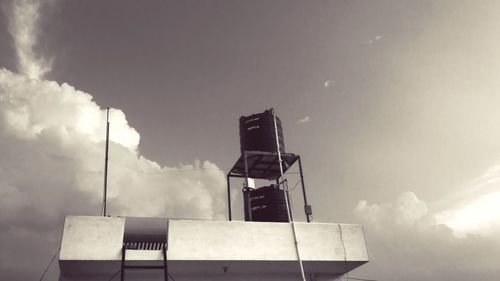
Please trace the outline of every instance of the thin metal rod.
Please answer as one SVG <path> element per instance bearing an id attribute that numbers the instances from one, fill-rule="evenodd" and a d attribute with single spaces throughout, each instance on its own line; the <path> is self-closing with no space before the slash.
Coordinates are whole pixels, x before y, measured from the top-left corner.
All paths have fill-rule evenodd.
<path id="1" fill-rule="evenodd" d="M 122 247 L 122 251 L 121 268 L 121 275 L 120 280 L 123 281 L 125 280 L 125 265 L 126 253 L 126 249 L 124 245 Z"/>
<path id="2" fill-rule="evenodd" d="M 228 174 L 227 177 L 227 192 L 228 204 L 227 202 L 228 210 L 228 220 L 231 221 L 232 221 L 231 204 L 230 184 L 230 174 Z"/>
<path id="3" fill-rule="evenodd" d="M 168 281 L 168 271 L 167 256 L 167 252 L 166 245 L 163 245 L 162 249 L 164 261 L 163 264 L 164 262 L 164 280 L 167 281 Z"/>
<path id="4" fill-rule="evenodd" d="M 106 129 L 106 137 L 105 158 L 104 179 L 104 185 L 103 206 L 103 216 L 106 217 L 107 213 L 107 187 L 108 167 L 108 162 L 109 142 L 109 130 L 110 126 L 109 117 L 109 112 L 110 108 L 108 107 L 107 106 Z"/>
<path id="5" fill-rule="evenodd" d="M 248 166 L 247 155 L 248 155 L 247 151 L 244 151 L 244 159 L 245 175 L 245 187 L 248 187 Z"/>
<path id="6" fill-rule="evenodd" d="M 244 194 L 244 199 L 246 204 L 248 216 L 248 221 L 252 221 L 253 220 L 252 211 L 251 200 L 250 202 L 249 194 L 245 193 Z M 248 161 L 247 156 L 248 158 L 248 152 L 246 151 L 244 151 L 244 157 L 245 175 L 245 179 L 244 188 L 249 188 L 248 168 Z"/>
<path id="7" fill-rule="evenodd" d="M 308 206 L 306 193 L 304 181 L 302 165 L 300 156 L 298 156 L 299 168 L 301 182 L 303 195 L 304 203 L 304 209 L 306 217 L 308 224 L 310 221 L 310 217 L 307 211 L 306 210 L 307 206 Z"/>
<path id="8" fill-rule="evenodd" d="M 291 224 L 296 252 L 298 261 L 300 267 L 301 275 L 303 281 L 307 281 L 305 275 L 303 264 L 300 254 L 295 225 L 294 221 L 291 215 L 291 209 L 289 205 L 288 194 L 288 185 L 284 186 L 284 190 L 283 190 L 285 197 L 286 204 L 287 208 L 288 218 Z M 283 169 L 281 154 L 280 150 L 279 139 L 277 124 L 276 117 L 274 110 L 272 107 L 271 111 L 273 115 L 275 132 L 276 144 L 277 151 L 280 170 L 280 178 L 282 178 L 284 174 Z"/>

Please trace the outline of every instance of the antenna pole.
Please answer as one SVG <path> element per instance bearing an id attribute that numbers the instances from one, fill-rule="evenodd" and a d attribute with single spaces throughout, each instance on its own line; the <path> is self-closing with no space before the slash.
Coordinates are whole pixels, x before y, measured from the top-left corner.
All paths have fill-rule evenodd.
<path id="1" fill-rule="evenodd" d="M 108 162 L 109 142 L 109 130 L 110 126 L 109 117 L 109 112 L 110 108 L 108 107 L 105 109 L 107 110 L 106 117 L 106 136 L 105 157 L 104 178 L 104 186 L 103 207 L 103 216 L 106 217 L 107 213 L 107 184 L 108 166 Z"/>

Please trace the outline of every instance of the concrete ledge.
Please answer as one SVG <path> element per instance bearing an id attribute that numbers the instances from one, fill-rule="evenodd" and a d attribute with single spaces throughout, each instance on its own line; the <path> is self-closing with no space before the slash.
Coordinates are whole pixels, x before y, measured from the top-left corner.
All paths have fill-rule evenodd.
<path id="1" fill-rule="evenodd" d="M 190 280 L 199 275 L 207 280 L 208 276 L 242 276 L 258 274 L 266 274 L 265 280 L 277 280 L 278 276 L 293 275 L 299 272 L 291 225 L 287 223 L 272 223 L 254 222 L 164 219 L 164 223 L 160 224 L 167 236 L 169 273 L 186 276 Z M 61 272 L 61 280 L 99 280 L 98 275 L 108 276 L 120 270 L 121 251 L 127 218 L 115 217 L 99 217 L 67 216 L 65 224 L 59 260 Z M 322 223 L 296 223 L 298 246 L 307 273 L 332 277 L 345 273 L 367 262 L 368 258 L 362 227 L 358 225 Z M 162 251 L 127 250 L 127 264 L 153 264 L 163 261 Z M 134 218 L 134 223 L 140 226 L 141 218 Z M 145 226 L 148 219 L 144 218 Z"/>

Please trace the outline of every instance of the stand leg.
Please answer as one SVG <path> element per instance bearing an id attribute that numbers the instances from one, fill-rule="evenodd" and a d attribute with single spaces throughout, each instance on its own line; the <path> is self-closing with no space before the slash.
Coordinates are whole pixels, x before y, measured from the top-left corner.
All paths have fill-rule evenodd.
<path id="1" fill-rule="evenodd" d="M 124 244 L 122 247 L 122 252 L 121 269 L 121 281 L 124 281 L 125 279 L 125 261 L 126 249 Z"/>
<path id="2" fill-rule="evenodd" d="M 167 281 L 168 281 L 168 270 L 167 259 L 166 246 L 164 245 L 162 249 L 164 261 L 164 280 Z"/>
<path id="3" fill-rule="evenodd" d="M 227 204 L 228 208 L 228 218 L 230 222 L 232 220 L 231 207 L 231 203 L 230 186 L 230 177 L 228 173 L 227 178 L 227 192 L 228 200 Z"/>
<path id="4" fill-rule="evenodd" d="M 300 155 L 298 158 L 300 175 L 302 188 L 304 203 L 304 209 L 306 217 L 308 224 L 310 221 L 310 215 L 312 214 L 311 207 L 308 205 L 304 181 L 302 166 L 301 161 Z"/>

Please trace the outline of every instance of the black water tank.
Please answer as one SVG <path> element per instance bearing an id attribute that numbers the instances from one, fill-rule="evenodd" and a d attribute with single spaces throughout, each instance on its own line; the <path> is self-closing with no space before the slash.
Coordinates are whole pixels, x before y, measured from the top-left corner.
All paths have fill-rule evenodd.
<path id="1" fill-rule="evenodd" d="M 289 222 L 288 217 L 285 196 L 283 190 L 281 190 L 275 185 L 271 185 L 255 189 L 245 188 L 243 191 L 244 195 L 245 221 L 272 222 Z"/>
<path id="2" fill-rule="evenodd" d="M 243 155 L 244 151 L 254 151 L 277 152 L 276 136 L 274 124 L 274 117 L 271 110 L 266 110 L 264 112 L 247 116 L 241 116 L 239 120 L 240 128 L 240 144 L 241 154 Z M 285 148 L 283 135 L 283 131 L 280 119 L 276 116 L 276 123 L 277 127 L 279 144 L 281 153 L 285 153 Z"/>

